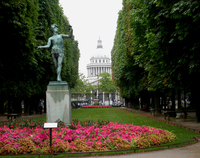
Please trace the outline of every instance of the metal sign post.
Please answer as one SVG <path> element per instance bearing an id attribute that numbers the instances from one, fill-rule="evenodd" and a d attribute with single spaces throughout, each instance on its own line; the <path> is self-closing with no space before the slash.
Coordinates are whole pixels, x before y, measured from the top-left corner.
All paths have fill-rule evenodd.
<path id="1" fill-rule="evenodd" d="M 57 128 L 57 123 L 44 123 L 44 128 L 50 129 L 50 147 L 52 147 L 52 128 Z"/>

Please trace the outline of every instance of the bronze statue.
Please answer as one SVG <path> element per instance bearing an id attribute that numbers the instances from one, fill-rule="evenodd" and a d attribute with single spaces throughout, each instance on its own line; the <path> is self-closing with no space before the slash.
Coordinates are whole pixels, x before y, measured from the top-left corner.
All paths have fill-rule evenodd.
<path id="1" fill-rule="evenodd" d="M 51 52 L 54 64 L 56 69 L 57 77 L 57 81 L 62 81 L 61 77 L 62 63 L 64 56 L 63 42 L 63 38 L 71 38 L 73 33 L 73 30 L 71 26 L 69 26 L 69 28 L 70 32 L 71 30 L 70 35 L 58 34 L 58 28 L 57 24 L 52 24 L 51 27 L 52 33 L 53 31 L 53 36 L 48 39 L 48 41 L 47 45 L 43 46 L 38 46 L 38 49 L 43 48 L 50 48 L 51 44 L 52 46 L 52 50 Z"/>

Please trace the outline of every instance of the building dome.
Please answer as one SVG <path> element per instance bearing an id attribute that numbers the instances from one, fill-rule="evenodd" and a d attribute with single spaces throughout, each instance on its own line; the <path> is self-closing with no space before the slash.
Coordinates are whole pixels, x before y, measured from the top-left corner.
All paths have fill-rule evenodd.
<path id="1" fill-rule="evenodd" d="M 99 40 L 97 42 L 97 49 L 98 49 L 102 48 L 103 50 L 102 41 L 99 36 Z"/>
<path id="2" fill-rule="evenodd" d="M 105 55 L 105 53 L 103 49 L 102 41 L 99 36 L 99 40 L 97 42 L 97 47 L 95 51 L 94 52 L 94 56 L 92 57 L 99 58 L 106 56 Z"/>
<path id="3" fill-rule="evenodd" d="M 99 40 L 97 42 L 97 48 L 94 52 L 94 56 L 90 58 L 90 62 L 91 63 L 87 64 L 87 68 L 88 74 L 87 76 L 89 81 L 92 82 L 97 79 L 97 77 L 100 73 L 104 72 L 108 72 L 108 73 L 112 74 L 111 67 L 111 65 L 110 58 L 105 55 L 106 54 L 103 49 L 102 41 L 99 36 Z"/>

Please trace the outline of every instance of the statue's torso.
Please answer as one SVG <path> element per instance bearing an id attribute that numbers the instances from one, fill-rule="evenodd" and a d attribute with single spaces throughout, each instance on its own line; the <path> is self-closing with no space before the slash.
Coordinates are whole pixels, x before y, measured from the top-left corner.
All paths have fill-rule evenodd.
<path id="1" fill-rule="evenodd" d="M 51 37 L 52 45 L 53 45 L 52 50 L 54 48 L 58 48 L 63 49 L 63 40 L 61 35 L 55 35 L 57 36 L 53 36 Z"/>
<path id="2" fill-rule="evenodd" d="M 56 35 L 51 37 L 52 45 L 53 45 L 52 48 L 52 53 L 64 53 L 63 50 L 63 40 L 61 35 Z"/>

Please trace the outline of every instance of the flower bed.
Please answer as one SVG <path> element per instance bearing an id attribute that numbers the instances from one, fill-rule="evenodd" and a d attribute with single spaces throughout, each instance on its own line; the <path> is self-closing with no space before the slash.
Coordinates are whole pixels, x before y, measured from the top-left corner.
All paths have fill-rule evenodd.
<path id="1" fill-rule="evenodd" d="M 104 105 L 88 105 L 81 107 L 82 108 L 110 108 L 112 106 Z"/>
<path id="2" fill-rule="evenodd" d="M 49 130 L 45 130 L 39 125 L 31 124 L 27 127 L 20 128 L 20 124 L 11 127 L 16 129 L 11 129 L 6 126 L 0 127 L 0 155 L 13 154 L 33 154 L 42 153 L 73 152 L 99 151 L 114 150 L 126 149 L 139 148 L 144 148 L 156 145 L 158 145 L 174 141 L 176 138 L 176 136 L 168 131 L 145 126 L 138 126 L 127 124 L 121 124 L 103 121 L 94 122 L 90 121 L 80 123 L 78 120 L 74 120 L 71 126 L 63 127 L 59 127 L 52 130 L 52 146 L 50 149 L 49 144 L 50 140 L 49 135 Z M 64 125 L 60 121 L 59 125 Z"/>

